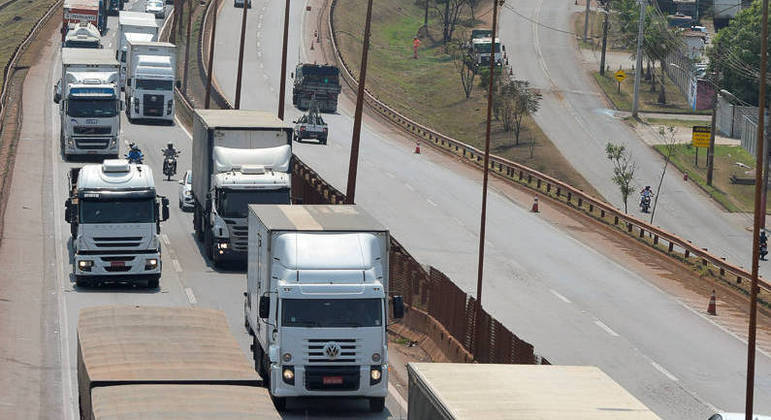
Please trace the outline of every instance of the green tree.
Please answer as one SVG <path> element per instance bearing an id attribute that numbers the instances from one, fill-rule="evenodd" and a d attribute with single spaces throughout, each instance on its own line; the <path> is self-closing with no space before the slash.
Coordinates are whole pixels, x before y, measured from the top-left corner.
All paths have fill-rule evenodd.
<path id="1" fill-rule="evenodd" d="M 606 155 L 613 165 L 613 174 L 611 178 L 614 183 L 618 186 L 624 203 L 624 212 L 628 213 L 628 198 L 632 191 L 632 184 L 637 165 L 636 162 L 631 159 L 631 155 L 623 145 L 617 145 L 610 142 L 606 144 Z"/>

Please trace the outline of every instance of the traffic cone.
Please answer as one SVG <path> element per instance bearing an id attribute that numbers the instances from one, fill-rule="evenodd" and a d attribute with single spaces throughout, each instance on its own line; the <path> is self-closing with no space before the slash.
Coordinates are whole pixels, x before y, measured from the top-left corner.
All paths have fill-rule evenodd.
<path id="1" fill-rule="evenodd" d="M 537 213 L 539 212 L 538 201 L 538 197 L 534 197 L 534 201 L 530 212 Z"/>
<path id="2" fill-rule="evenodd" d="M 310 50 L 314 50 L 314 43 L 312 42 L 311 41 Z"/>
<path id="3" fill-rule="evenodd" d="M 414 153 L 416 154 L 420 154 L 421 153 L 420 148 L 420 143 L 419 141 L 420 140 L 416 141 L 416 145 Z"/>
<path id="4" fill-rule="evenodd" d="M 707 310 L 708 314 L 715 316 L 716 314 L 716 299 L 715 290 L 713 289 L 711 297 L 708 305 L 708 309 Z"/>

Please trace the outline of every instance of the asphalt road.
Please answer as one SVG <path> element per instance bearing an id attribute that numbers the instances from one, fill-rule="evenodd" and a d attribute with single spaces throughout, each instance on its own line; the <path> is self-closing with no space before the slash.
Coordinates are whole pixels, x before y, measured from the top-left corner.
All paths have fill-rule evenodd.
<path id="1" fill-rule="evenodd" d="M 644 185 L 651 185 L 655 189 L 665 163 L 658 153 L 643 142 L 621 118 L 610 111 L 596 83 L 584 69 L 575 45 L 574 35 L 559 31 L 572 28 L 571 13 L 582 11 L 584 6 L 575 6 L 573 0 L 522 0 L 514 3 L 510 2 L 501 11 L 501 40 L 506 47 L 515 77 L 529 81 L 544 94 L 539 112 L 535 114 L 535 120 L 568 160 L 606 199 L 623 210 L 623 202 L 616 186 L 611 180 L 612 166 L 605 156 L 605 145 L 609 142 L 625 145 L 638 165 L 634 179 L 638 192 Z M 669 170 L 664 180 L 655 215 L 654 223 L 749 270 L 752 254 L 751 215 L 727 213 L 705 194 L 692 182 L 684 182 L 677 171 Z M 639 212 L 639 194 L 633 193 L 629 200 L 629 212 L 648 221 L 651 216 Z M 766 278 L 771 276 L 771 267 L 766 263 L 761 263 L 760 272 Z M 623 83 L 633 83 L 632 76 Z"/>
<path id="2" fill-rule="evenodd" d="M 624 267 L 537 217 L 496 189 L 490 194 L 484 295 L 487 310 L 554 363 L 597 365 L 665 419 L 705 418 L 716 408 L 735 411 L 743 409 L 746 346 L 737 338 Z M 443 155 L 433 153 L 413 154 L 413 143 L 391 129 L 365 117 L 362 138 L 356 201 L 373 213 L 420 262 L 438 267 L 469 293 L 475 290 L 481 181 L 478 173 Z M 276 110 L 280 59 L 283 10 L 264 0 L 255 0 L 248 16 L 242 107 L 246 109 Z M 327 147 L 311 143 L 295 144 L 294 152 L 334 185 L 344 191 L 350 147 L 353 104 L 343 99 L 338 114 L 324 116 L 331 128 Z M 214 69 L 216 79 L 230 100 L 234 99 L 238 48 L 233 46 L 239 35 L 241 11 L 225 3 L 219 15 Z M 771 412 L 771 358 L 759 354 L 756 399 L 759 412 Z M 291 14 L 289 68 L 295 66 L 294 56 L 309 57 L 304 45 L 299 49 L 305 4 L 294 2 Z M 300 113 L 289 105 L 286 118 L 292 119 Z"/>
<path id="3" fill-rule="evenodd" d="M 230 326 L 246 357 L 250 357 L 250 339 L 243 326 L 243 293 L 246 287 L 244 268 L 215 271 L 202 255 L 193 236 L 191 215 L 177 208 L 178 180 L 191 165 L 191 137 L 179 126 L 166 126 L 130 124 L 123 115 L 122 136 L 124 142 L 135 141 L 145 153 L 145 163 L 152 168 L 159 194 L 171 198 L 171 218 L 162 224 L 163 272 L 159 290 L 149 291 L 121 285 L 80 289 L 71 282 L 70 240 L 69 225 L 64 222 L 63 214 L 68 185 L 66 175 L 68 168 L 84 164 L 62 161 L 58 145 L 59 120 L 58 107 L 52 102 L 51 89 L 61 71 L 60 51 L 57 31 L 43 53 L 40 62 L 31 68 L 24 86 L 24 120 L 6 219 L 6 230 L 0 252 L 3 270 L 8 277 L 2 280 L 3 301 L 13 301 L 15 306 L 3 307 L 3 314 L 7 314 L 11 329 L 0 347 L 9 376 L 0 375 L 4 391 L 0 401 L 0 418 L 39 417 L 50 417 L 51 413 L 62 413 L 58 418 L 78 419 L 76 356 L 76 325 L 80 309 L 90 306 L 116 304 L 182 306 L 189 305 L 220 309 L 225 312 Z M 291 401 L 285 418 L 317 417 L 322 418 L 406 418 L 406 403 L 392 391 L 386 399 L 386 410 L 381 414 L 371 415 L 365 400 L 325 400 Z M 176 180 L 166 181 L 162 174 L 162 159 L 160 151 L 171 140 L 181 152 Z M 117 18 L 111 17 L 104 41 L 107 49 L 115 45 Z M 126 10 L 143 10 L 144 1 L 128 2 Z"/>

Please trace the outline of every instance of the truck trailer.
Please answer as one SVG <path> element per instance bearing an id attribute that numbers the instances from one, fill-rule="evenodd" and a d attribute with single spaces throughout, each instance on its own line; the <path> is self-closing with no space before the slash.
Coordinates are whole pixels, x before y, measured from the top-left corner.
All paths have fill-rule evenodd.
<path id="1" fill-rule="evenodd" d="M 129 11 L 119 11 L 118 34 L 118 47 L 115 53 L 117 59 L 120 63 L 120 85 L 123 90 L 125 87 L 127 71 L 126 65 L 129 38 L 136 42 L 154 42 L 158 40 L 159 29 L 154 15 L 149 13 Z"/>
<path id="2" fill-rule="evenodd" d="M 174 117 L 174 88 L 176 73 L 176 56 L 174 44 L 163 42 L 137 42 L 127 39 L 127 76 L 125 90 L 126 113 L 130 122 L 136 119 L 160 120 L 173 125 Z"/>
<path id="3" fill-rule="evenodd" d="M 333 113 L 337 111 L 338 96 L 341 91 L 339 76 L 340 71 L 336 66 L 309 64 L 302 64 L 298 64 L 293 75 L 294 79 L 293 90 L 293 105 L 295 105 L 301 110 L 307 110 L 314 100 L 318 104 L 320 112 Z"/>
<path id="4" fill-rule="evenodd" d="M 249 205 L 249 252 L 244 310 L 247 330 L 254 337 L 252 346 L 255 364 L 268 387 L 278 409 L 284 408 L 287 397 L 367 398 L 371 412 L 383 411 L 388 384 L 388 342 L 386 328 L 388 320 L 390 236 L 388 230 L 357 205 Z M 392 303 L 392 318 L 401 318 L 404 309 L 401 297 L 395 296 Z"/>
<path id="5" fill-rule="evenodd" d="M 65 204 L 65 220 L 71 227 L 73 254 L 73 280 L 80 287 L 89 286 L 99 281 L 138 283 L 150 288 L 158 288 L 162 270 L 160 232 L 160 223 L 169 218 L 168 199 L 157 194 L 151 169 L 146 165 L 129 164 L 126 160 L 108 160 L 100 164 L 91 164 L 76 168 L 71 168 L 69 173 L 70 195 Z"/>
<path id="6" fill-rule="evenodd" d="M 197 418 L 279 419 L 267 391 L 259 386 L 260 380 L 230 332 L 223 312 L 211 309 L 184 307 L 104 306 L 83 308 L 80 312 L 77 330 L 77 363 L 80 418 L 88 420 L 124 418 L 144 419 Z"/>
<path id="7" fill-rule="evenodd" d="M 70 24 L 77 24 L 81 22 L 85 22 L 90 23 L 96 27 L 102 35 L 105 31 L 107 22 L 107 13 L 105 0 L 65 0 L 63 4 L 63 18 L 61 32 L 63 42 Z"/>
<path id="8" fill-rule="evenodd" d="M 194 204 L 193 224 L 197 239 L 203 242 L 207 255 L 215 266 L 225 260 L 246 261 L 248 245 L 248 205 L 253 203 L 270 204 L 290 204 L 291 194 L 292 127 L 277 118 L 273 113 L 239 110 L 208 110 L 196 109 L 194 115 L 192 169 L 192 192 Z"/>
<path id="9" fill-rule="evenodd" d="M 74 155 L 105 155 L 117 157 L 119 153 L 120 111 L 123 106 L 118 85 L 119 66 L 110 50 L 89 48 L 62 48 L 62 77 L 54 88 L 54 102 L 59 104 L 60 124 L 60 147 L 64 158 L 68 159 Z"/>
<path id="10" fill-rule="evenodd" d="M 463 363 L 408 363 L 408 420 L 515 419 L 575 419 L 598 420 L 606 419 L 621 420 L 629 419 L 642 420 L 659 418 L 654 413 L 597 367 L 586 366 L 519 365 Z"/>

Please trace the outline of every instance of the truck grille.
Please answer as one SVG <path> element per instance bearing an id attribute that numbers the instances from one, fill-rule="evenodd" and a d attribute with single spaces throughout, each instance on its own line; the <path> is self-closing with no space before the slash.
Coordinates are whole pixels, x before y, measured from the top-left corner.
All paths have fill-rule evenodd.
<path id="1" fill-rule="evenodd" d="M 305 369 L 305 386 L 307 390 L 328 391 L 338 391 L 343 390 L 350 391 L 359 389 L 360 381 L 360 373 L 359 366 L 307 366 Z M 343 381 L 334 381 L 338 383 L 324 383 L 324 377 L 329 378 L 339 378 Z"/>
<path id="2" fill-rule="evenodd" d="M 311 364 L 322 363 L 327 364 L 332 363 L 336 364 L 351 363 L 356 363 L 357 359 L 357 355 L 356 351 L 358 346 L 355 339 L 307 339 L 307 345 L 306 360 Z M 336 356 L 331 357 L 325 350 L 326 344 L 335 344 L 340 347 Z"/>
<path id="3" fill-rule="evenodd" d="M 138 247 L 141 242 L 142 237 L 95 237 L 94 240 L 95 246 L 105 248 L 117 248 Z"/>
<path id="4" fill-rule="evenodd" d="M 143 114 L 146 116 L 163 116 L 164 106 L 164 95 L 143 94 Z"/>
<path id="5" fill-rule="evenodd" d="M 111 132 L 111 126 L 74 126 L 73 129 L 73 133 L 77 135 L 109 135 Z"/>
<path id="6" fill-rule="evenodd" d="M 75 138 L 75 143 L 77 148 L 87 150 L 102 149 L 106 149 L 110 141 L 110 138 L 94 138 L 83 137 L 79 138 Z"/>
<path id="7" fill-rule="evenodd" d="M 237 251 L 242 251 L 246 252 L 248 249 L 248 226 L 228 225 L 231 232 L 233 249 Z"/>

